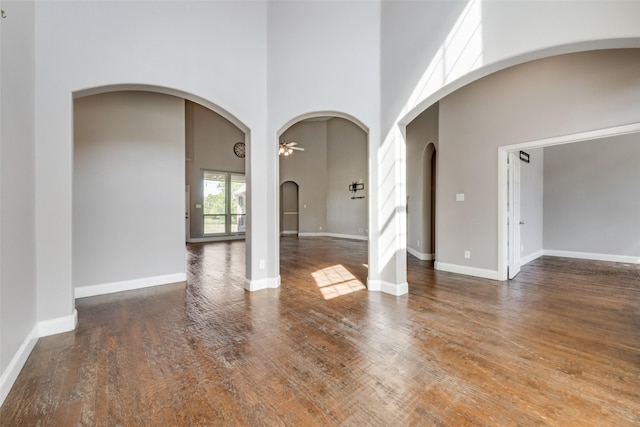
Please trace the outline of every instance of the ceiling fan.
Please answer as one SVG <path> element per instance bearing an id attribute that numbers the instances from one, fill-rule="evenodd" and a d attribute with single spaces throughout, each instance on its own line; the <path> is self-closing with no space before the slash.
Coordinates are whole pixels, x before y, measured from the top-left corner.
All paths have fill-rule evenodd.
<path id="1" fill-rule="evenodd" d="M 292 154 L 294 150 L 300 151 L 304 151 L 305 149 L 297 146 L 297 142 L 291 141 L 293 142 L 284 142 L 280 143 L 279 148 L 279 155 L 288 156 Z"/>

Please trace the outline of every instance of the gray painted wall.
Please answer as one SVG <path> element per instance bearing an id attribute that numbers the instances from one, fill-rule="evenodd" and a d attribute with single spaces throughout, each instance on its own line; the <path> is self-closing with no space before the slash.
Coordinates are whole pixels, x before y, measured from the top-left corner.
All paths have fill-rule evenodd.
<path id="1" fill-rule="evenodd" d="M 34 2 L 3 2 L 3 9 L 8 9 L 10 16 L 0 24 L 0 77 L 0 264 L 0 374 L 4 373 L 9 363 L 37 323 L 36 304 L 35 226 L 34 105 Z"/>
<path id="2" fill-rule="evenodd" d="M 431 204 L 431 157 L 435 148 L 437 157 L 438 135 L 438 104 L 434 104 L 410 123 L 406 128 L 407 170 L 407 246 L 412 249 L 422 254 L 433 254 L 431 222 L 432 213 Z M 434 145 L 428 147 L 429 143 Z"/>
<path id="3" fill-rule="evenodd" d="M 544 245 L 544 249 L 640 257 L 640 168 L 638 164 L 640 157 L 640 133 L 615 137 L 544 148 Z"/>
<path id="4" fill-rule="evenodd" d="M 113 92 L 77 99 L 74 103 L 73 256 L 73 285 L 77 287 L 145 278 L 169 274 L 184 273 L 184 191 L 185 175 L 184 164 L 185 146 L 184 99 L 149 92 Z"/>
<path id="5" fill-rule="evenodd" d="M 498 72 L 460 89 L 440 101 L 440 135 L 438 164 L 437 203 L 438 230 L 436 248 L 438 260 L 446 263 L 492 270 L 497 270 L 497 202 L 498 184 L 497 147 L 522 142 L 627 124 L 640 121 L 640 50 L 620 49 L 587 52 L 553 57 L 527 63 Z M 466 193 L 466 202 L 455 202 L 455 193 Z M 464 259 L 464 250 L 471 250 L 471 259 Z"/>
<path id="6" fill-rule="evenodd" d="M 366 236 L 368 227 L 368 198 L 369 184 L 367 178 L 367 134 L 359 127 L 350 121 L 340 118 L 332 118 L 327 123 L 327 198 L 326 202 L 327 216 L 327 228 L 328 232 L 337 234 Z M 356 192 L 355 196 L 366 196 L 361 199 L 350 199 L 353 195 L 349 190 L 349 185 L 355 181 L 364 183 L 364 190 Z"/>
<path id="7" fill-rule="evenodd" d="M 280 184 L 286 181 L 295 181 L 299 186 L 299 233 L 314 232 L 327 232 L 327 214 L 326 210 L 327 188 L 327 121 L 302 121 L 291 126 L 279 140 L 289 142 L 294 141 L 305 148 L 305 152 L 295 152 L 289 157 L 280 156 Z"/>
<path id="8" fill-rule="evenodd" d="M 196 208 L 197 203 L 203 207 L 204 193 L 202 179 L 203 170 L 245 173 L 245 158 L 240 158 L 234 154 L 233 147 L 236 142 L 245 142 L 245 134 L 236 126 L 218 114 L 198 104 L 185 100 L 186 148 L 186 157 L 192 160 L 186 162 L 186 181 L 190 188 L 190 214 L 190 238 L 203 238 L 203 208 Z"/>
<path id="9" fill-rule="evenodd" d="M 361 128 L 349 121 L 341 118 L 333 118 L 328 120 L 298 122 L 288 129 L 280 140 L 294 141 L 305 148 L 305 152 L 296 152 L 287 158 L 280 156 L 280 182 L 293 181 L 299 185 L 299 233 L 329 233 L 366 236 L 367 223 L 367 198 L 352 200 L 348 187 L 353 181 L 362 180 L 366 190 L 357 194 L 366 196 L 368 191 L 367 172 L 367 135 Z"/>
<path id="10" fill-rule="evenodd" d="M 520 228 L 521 235 L 520 238 L 522 249 L 520 254 L 522 258 L 538 253 L 543 249 L 543 207 L 544 185 L 544 154 L 542 148 L 526 150 L 529 155 L 530 163 L 520 162 L 521 186 L 521 201 L 520 206 L 521 220 L 525 222 Z"/>

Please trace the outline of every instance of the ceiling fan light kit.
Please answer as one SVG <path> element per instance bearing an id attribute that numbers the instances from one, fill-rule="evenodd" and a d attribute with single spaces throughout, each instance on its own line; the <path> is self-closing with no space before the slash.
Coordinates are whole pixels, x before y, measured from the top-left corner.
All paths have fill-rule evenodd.
<path id="1" fill-rule="evenodd" d="M 287 157 L 291 155 L 292 155 L 294 150 L 300 151 L 304 151 L 304 148 L 300 147 L 297 146 L 297 142 L 283 142 L 279 144 L 279 155 Z"/>

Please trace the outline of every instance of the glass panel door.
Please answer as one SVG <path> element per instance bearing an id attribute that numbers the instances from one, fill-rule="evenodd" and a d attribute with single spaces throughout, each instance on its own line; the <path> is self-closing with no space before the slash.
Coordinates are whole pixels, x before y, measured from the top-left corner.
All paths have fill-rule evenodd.
<path id="1" fill-rule="evenodd" d="M 226 234 L 226 216 L 227 208 L 226 173 L 209 172 L 205 171 L 203 180 L 204 192 L 204 234 Z"/>

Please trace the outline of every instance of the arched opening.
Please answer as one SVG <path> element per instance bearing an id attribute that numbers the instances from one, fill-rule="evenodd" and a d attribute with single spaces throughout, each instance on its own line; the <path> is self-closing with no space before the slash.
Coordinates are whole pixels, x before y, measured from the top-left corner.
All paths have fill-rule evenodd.
<path id="1" fill-rule="evenodd" d="M 438 211 L 446 221 L 438 221 L 438 269 L 500 280 L 507 279 L 506 214 L 502 213 L 506 205 L 506 158 L 495 156 L 496 151 L 507 153 L 519 146 L 534 148 L 518 141 L 543 141 L 615 128 L 628 123 L 637 122 L 637 115 L 623 105 L 635 95 L 637 77 L 638 49 L 611 49 L 573 53 L 539 59 L 496 72 L 474 82 L 439 100 L 438 139 L 441 149 L 438 154 Z M 543 199 L 552 186 L 536 186 L 539 203 L 530 204 L 538 209 L 523 220 L 522 231 L 528 241 L 512 247 L 527 261 L 547 252 L 548 236 L 557 237 L 559 233 L 548 233 L 548 210 L 542 211 Z M 583 250 L 561 248 L 564 253 L 605 253 L 601 250 L 588 247 L 597 239 L 590 239 L 588 243 L 581 242 Z M 542 160 L 532 160 L 527 169 L 541 168 Z M 612 245 L 606 254 L 618 256 L 635 254 L 620 254 Z M 589 73 L 584 73 L 585 63 L 592 67 Z M 592 194 L 592 190 L 584 189 L 580 193 Z"/>
<path id="2" fill-rule="evenodd" d="M 347 246 L 352 245 L 346 252 L 357 257 L 349 268 L 342 264 L 338 268 L 343 268 L 359 282 L 358 289 L 363 289 L 367 279 L 369 218 L 368 213 L 368 132 L 360 122 L 347 115 L 330 112 L 303 115 L 289 123 L 279 132 L 278 143 L 280 147 L 279 164 L 280 200 L 281 205 L 280 228 L 282 234 L 280 252 L 285 267 L 302 245 L 305 251 L 313 251 L 326 248 L 312 257 L 318 265 L 322 263 L 334 264 L 332 257 Z M 326 297 L 329 288 L 334 285 L 323 282 L 324 291 L 317 285 L 317 289 Z M 288 283 L 286 268 L 281 274 L 283 286 Z M 318 266 L 309 265 L 309 277 L 313 276 Z M 291 243 L 290 234 L 295 234 L 300 238 Z M 293 223 L 297 219 L 297 227 L 294 232 Z M 297 198 L 291 196 L 295 191 Z"/>
<path id="3" fill-rule="evenodd" d="M 299 196 L 298 194 L 299 188 L 298 184 L 292 181 L 285 181 L 280 186 L 280 234 L 298 236 L 299 230 Z"/>
<path id="4" fill-rule="evenodd" d="M 406 135 L 406 142 L 407 198 L 408 202 L 407 211 L 407 252 L 422 261 L 433 261 L 435 257 L 435 218 L 436 196 L 435 188 L 436 180 L 436 158 L 438 138 L 438 111 L 437 105 L 432 107 L 419 116 L 407 126 Z"/>
<path id="5" fill-rule="evenodd" d="M 82 91 L 74 94 L 74 143 L 72 272 L 75 298 L 182 281 L 186 280 L 185 257 L 185 239 L 191 243 L 244 238 L 246 219 L 246 182 L 244 178 L 245 159 L 233 146 L 248 143 L 246 134 L 231 115 L 218 108 L 214 111 L 199 103 L 200 98 L 169 89 L 126 85 Z M 207 196 L 208 181 L 216 183 Z M 224 176 L 224 180 L 208 179 Z"/>

